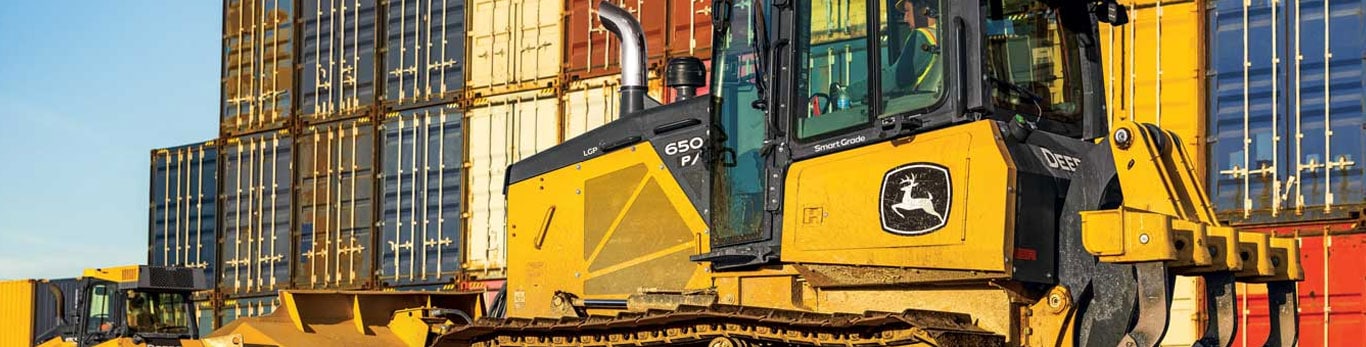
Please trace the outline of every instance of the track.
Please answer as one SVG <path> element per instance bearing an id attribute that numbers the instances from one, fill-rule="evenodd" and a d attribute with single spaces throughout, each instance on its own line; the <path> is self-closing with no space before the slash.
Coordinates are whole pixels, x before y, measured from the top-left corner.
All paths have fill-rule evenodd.
<path id="1" fill-rule="evenodd" d="M 861 314 L 830 314 L 717 304 L 708 306 L 679 306 L 676 311 L 654 310 L 643 312 L 624 312 L 614 316 L 592 316 L 584 318 L 500 319 L 483 319 L 439 338 L 435 345 L 446 346 L 640 346 L 694 344 L 707 344 L 718 338 L 726 337 L 724 345 L 736 346 L 789 345 L 818 346 L 1004 346 L 1004 338 L 990 333 L 972 324 L 970 316 L 963 314 L 931 311 L 909 310 L 900 313 L 872 312 Z"/>

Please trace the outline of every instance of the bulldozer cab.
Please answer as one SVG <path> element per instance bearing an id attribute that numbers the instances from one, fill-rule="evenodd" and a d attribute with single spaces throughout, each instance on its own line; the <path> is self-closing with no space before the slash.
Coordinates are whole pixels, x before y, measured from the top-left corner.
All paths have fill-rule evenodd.
<path id="1" fill-rule="evenodd" d="M 140 266 L 87 270 L 79 282 L 79 291 L 73 299 L 77 301 L 74 312 L 60 313 L 68 318 L 53 341 L 61 341 L 58 345 L 92 346 L 120 339 L 127 339 L 136 344 L 175 345 L 181 340 L 198 338 L 198 331 L 192 299 L 193 291 L 207 289 L 202 273 L 195 269 Z"/>
<path id="2" fill-rule="evenodd" d="M 983 119 L 1021 121 L 1033 128 L 1068 137 L 1088 139 L 1105 135 L 1098 54 L 1095 44 L 1097 9 L 1115 9 L 1092 2 L 1046 2 L 1031 0 L 993 0 L 978 2 L 935 0 L 842 0 L 838 1 L 718 0 L 714 21 L 716 27 L 711 116 L 715 158 L 711 166 L 710 218 L 712 254 L 695 258 L 722 267 L 760 264 L 776 259 L 784 170 L 792 162 Z"/>

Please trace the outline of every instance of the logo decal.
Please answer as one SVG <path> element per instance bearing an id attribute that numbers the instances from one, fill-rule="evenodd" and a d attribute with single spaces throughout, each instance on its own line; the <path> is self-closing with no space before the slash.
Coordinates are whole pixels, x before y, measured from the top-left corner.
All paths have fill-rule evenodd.
<path id="1" fill-rule="evenodd" d="M 895 168 L 886 173 L 882 182 L 882 190 L 880 198 L 881 227 L 888 232 L 901 235 L 919 235 L 928 233 L 943 227 L 949 215 L 952 187 L 948 170 L 941 166 L 928 163 L 912 163 Z"/>

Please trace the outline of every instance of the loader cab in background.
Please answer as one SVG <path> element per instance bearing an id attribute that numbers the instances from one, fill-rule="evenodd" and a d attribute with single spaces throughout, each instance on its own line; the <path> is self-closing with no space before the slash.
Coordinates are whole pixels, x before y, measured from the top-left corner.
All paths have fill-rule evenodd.
<path id="1" fill-rule="evenodd" d="M 984 119 L 1017 122 L 1031 128 L 1075 139 L 1092 139 L 1107 134 L 1100 86 L 1100 61 L 1095 38 L 1097 13 L 1107 20 L 1113 17 L 1096 9 L 1114 9 L 1113 2 L 1010 0 L 967 2 L 940 0 L 844 0 L 838 1 L 722 0 L 714 20 L 716 31 L 712 78 L 712 154 L 709 218 L 712 252 L 692 258 L 722 268 L 766 264 L 778 259 L 785 171 L 793 162 Z"/>
<path id="2" fill-rule="evenodd" d="M 126 266 L 113 268 L 87 269 L 79 282 L 79 290 L 75 297 L 62 300 L 77 300 L 74 312 L 60 313 L 65 317 L 63 326 L 41 346 L 93 346 L 115 340 L 126 339 L 136 344 L 148 344 L 162 346 L 178 346 L 181 340 L 195 339 L 199 337 L 192 296 L 195 291 L 209 289 L 200 269 L 141 266 Z"/>

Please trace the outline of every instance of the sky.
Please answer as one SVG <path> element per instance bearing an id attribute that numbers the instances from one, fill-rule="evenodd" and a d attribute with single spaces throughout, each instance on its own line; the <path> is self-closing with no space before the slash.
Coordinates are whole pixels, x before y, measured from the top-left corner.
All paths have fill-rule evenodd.
<path id="1" fill-rule="evenodd" d="M 76 277 L 85 268 L 147 263 L 150 150 L 212 139 L 217 133 L 221 38 L 221 1 L 128 0 L 64 1 L 16 1 L 0 6 L 0 279 Z"/>

